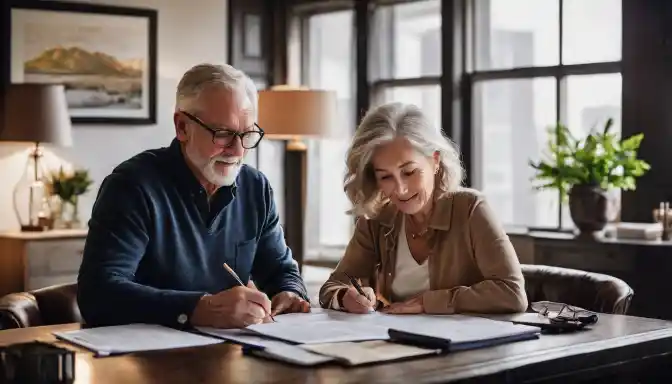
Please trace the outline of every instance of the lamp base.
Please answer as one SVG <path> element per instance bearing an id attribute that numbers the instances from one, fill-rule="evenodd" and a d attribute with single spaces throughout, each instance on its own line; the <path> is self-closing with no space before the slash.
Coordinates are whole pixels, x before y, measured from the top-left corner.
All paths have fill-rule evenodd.
<path id="1" fill-rule="evenodd" d="M 286 150 L 289 151 L 306 151 L 307 147 L 306 143 L 301 140 L 301 137 L 297 136 L 296 136 L 287 142 L 286 146 Z"/>

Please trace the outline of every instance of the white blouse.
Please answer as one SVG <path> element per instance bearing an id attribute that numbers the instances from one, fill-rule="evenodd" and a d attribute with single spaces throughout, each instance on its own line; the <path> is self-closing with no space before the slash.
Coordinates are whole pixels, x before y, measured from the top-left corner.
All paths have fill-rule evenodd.
<path id="1" fill-rule="evenodd" d="M 395 272 L 394 279 L 392 283 L 392 292 L 395 301 L 404 301 L 429 290 L 429 277 L 428 258 L 422 264 L 418 264 L 411 254 L 410 248 L 407 239 L 405 228 L 405 220 L 402 220 L 402 224 L 398 238 Z"/>

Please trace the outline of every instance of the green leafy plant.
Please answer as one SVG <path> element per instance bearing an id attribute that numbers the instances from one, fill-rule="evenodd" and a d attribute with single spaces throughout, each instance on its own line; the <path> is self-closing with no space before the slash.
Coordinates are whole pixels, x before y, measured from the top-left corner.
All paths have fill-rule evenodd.
<path id="1" fill-rule="evenodd" d="M 50 181 L 51 193 L 57 196 L 64 202 L 76 204 L 78 196 L 85 194 L 89 189 L 93 182 L 89 175 L 88 171 L 83 169 L 76 170 L 71 173 L 65 173 L 62 167 L 52 175 Z"/>
<path id="2" fill-rule="evenodd" d="M 550 189 L 559 191 L 564 201 L 573 185 L 585 185 L 598 186 L 604 189 L 619 188 L 623 190 L 634 190 L 636 186 L 636 178 L 642 176 L 650 169 L 650 165 L 645 161 L 637 158 L 637 153 L 644 137 L 641 133 L 621 140 L 610 130 L 613 125 L 613 119 L 609 118 L 605 124 L 604 129 L 600 132 L 593 128 L 586 138 L 582 140 L 575 138 L 567 127 L 561 124 L 549 129 L 546 158 L 537 162 L 529 161 L 530 166 L 536 170 L 534 178 L 539 184 L 535 186 L 536 190 Z"/>

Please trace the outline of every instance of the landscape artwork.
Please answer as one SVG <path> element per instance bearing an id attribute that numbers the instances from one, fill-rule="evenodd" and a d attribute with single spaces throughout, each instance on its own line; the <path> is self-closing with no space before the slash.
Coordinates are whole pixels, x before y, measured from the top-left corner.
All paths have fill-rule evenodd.
<path id="1" fill-rule="evenodd" d="M 116 121 L 127 119 L 147 119 L 150 115 L 151 88 L 150 31 L 149 20 L 144 17 L 28 9 L 12 9 L 11 78 L 13 82 L 46 83 L 64 84 L 70 114 L 74 120 L 93 121 Z"/>

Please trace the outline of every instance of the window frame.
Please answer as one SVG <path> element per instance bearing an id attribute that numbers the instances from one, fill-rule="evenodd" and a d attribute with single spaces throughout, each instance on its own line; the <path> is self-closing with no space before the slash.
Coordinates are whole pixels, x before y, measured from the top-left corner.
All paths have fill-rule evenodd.
<path id="1" fill-rule="evenodd" d="M 463 76 L 462 99 L 467 103 L 468 113 L 464 117 L 463 126 L 470 145 L 469 173 L 470 179 L 478 188 L 481 181 L 473 175 L 480 175 L 482 167 L 480 160 L 473 149 L 477 144 L 472 141 L 474 129 L 478 129 L 475 123 L 478 119 L 475 115 L 477 107 L 482 102 L 473 91 L 478 83 L 496 80 L 530 79 L 554 77 L 556 88 L 555 124 L 567 121 L 566 111 L 565 107 L 568 103 L 566 81 L 569 76 L 582 75 L 622 74 L 622 59 L 617 61 L 596 62 L 577 64 L 563 64 L 563 35 L 564 31 L 563 0 L 558 0 L 558 29 L 559 34 L 558 49 L 558 64 L 550 66 L 532 66 L 502 69 L 476 70 L 477 42 L 475 38 L 477 29 L 482 28 L 477 21 L 476 2 L 491 0 L 467 0 L 464 10 L 465 21 L 463 39 L 462 43 L 466 50 L 468 66 L 466 72 Z M 565 204 L 560 199 L 557 214 L 558 223 L 556 227 L 544 227 L 525 225 L 529 230 L 538 231 L 570 232 L 574 230 L 563 226 L 563 208 Z"/>

